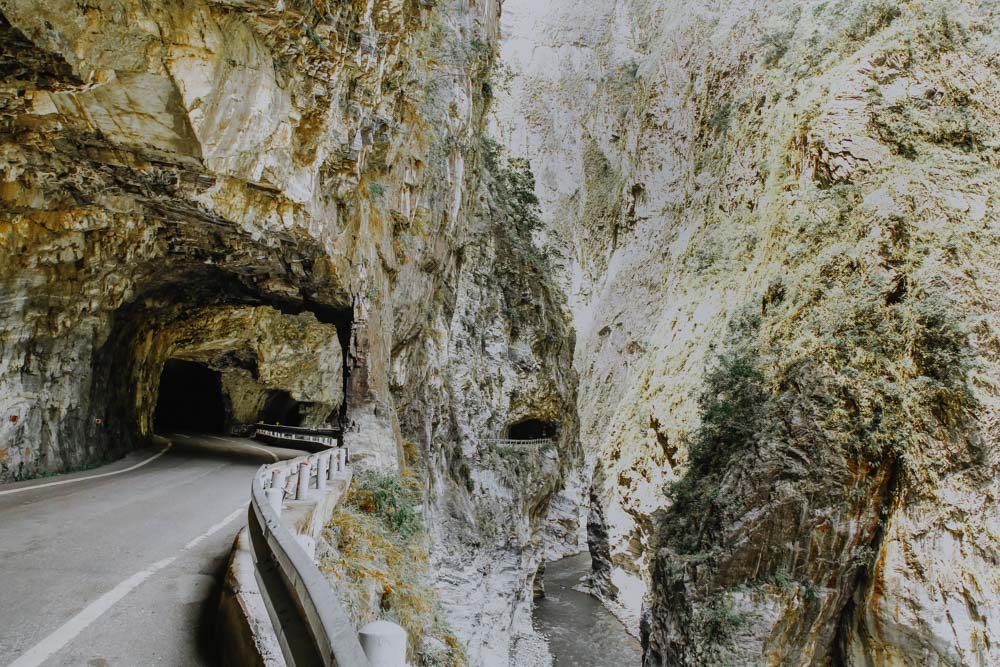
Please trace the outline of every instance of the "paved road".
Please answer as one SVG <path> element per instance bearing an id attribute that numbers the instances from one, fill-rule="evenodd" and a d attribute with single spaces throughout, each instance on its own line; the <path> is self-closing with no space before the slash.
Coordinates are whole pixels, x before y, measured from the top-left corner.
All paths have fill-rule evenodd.
<path id="1" fill-rule="evenodd" d="M 211 436 L 171 435 L 172 447 L 159 457 L 154 450 L 135 452 L 119 462 L 86 473 L 0 487 L 0 666 L 66 665 L 94 667 L 194 666 L 215 664 L 213 631 L 220 583 L 232 541 L 245 522 L 251 476 L 262 463 L 301 455 L 299 451 L 268 447 L 249 440 Z"/>

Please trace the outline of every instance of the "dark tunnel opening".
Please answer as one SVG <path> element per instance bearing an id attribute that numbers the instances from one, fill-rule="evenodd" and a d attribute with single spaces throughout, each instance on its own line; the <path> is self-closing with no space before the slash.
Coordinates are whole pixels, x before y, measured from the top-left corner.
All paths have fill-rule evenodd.
<path id="1" fill-rule="evenodd" d="M 508 438 L 514 440 L 528 440 L 548 438 L 552 438 L 556 436 L 558 428 L 557 423 L 535 419 L 528 419 L 511 425 L 508 429 Z"/>
<path id="2" fill-rule="evenodd" d="M 154 427 L 157 433 L 167 433 L 177 431 L 188 431 L 204 433 L 220 433 L 224 431 L 226 416 L 220 373 L 200 363 L 176 359 L 168 359 L 161 374 L 158 397 L 154 418 Z"/>
<path id="3" fill-rule="evenodd" d="M 279 390 L 270 391 L 260 415 L 260 421 L 269 424 L 278 424 L 286 426 L 301 426 L 302 418 L 299 402 L 292 398 L 288 392 Z"/>

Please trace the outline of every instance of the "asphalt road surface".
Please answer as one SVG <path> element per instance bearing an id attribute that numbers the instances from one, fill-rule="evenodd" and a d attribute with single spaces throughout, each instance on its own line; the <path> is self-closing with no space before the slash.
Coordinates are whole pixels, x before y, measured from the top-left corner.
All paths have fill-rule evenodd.
<path id="1" fill-rule="evenodd" d="M 0 665 L 19 667 L 67 665 L 93 667 L 195 666 L 216 664 L 213 632 L 221 582 L 234 536 L 245 523 L 252 476 L 261 464 L 301 455 L 299 451 L 266 446 L 252 440 L 219 436 L 171 434 L 169 449 L 136 451 L 118 462 L 91 471 L 0 487 Z"/>

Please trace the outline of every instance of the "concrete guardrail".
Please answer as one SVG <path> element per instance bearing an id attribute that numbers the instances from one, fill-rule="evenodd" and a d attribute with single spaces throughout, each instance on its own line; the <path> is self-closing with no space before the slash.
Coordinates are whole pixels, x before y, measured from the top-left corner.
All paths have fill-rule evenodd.
<path id="1" fill-rule="evenodd" d="M 343 667 L 405 667 L 406 632 L 396 624 L 378 621 L 356 631 L 330 585 L 318 568 L 307 548 L 310 538 L 293 534 L 281 517 L 286 498 L 298 501 L 315 500 L 319 503 L 326 496 L 327 482 L 346 479 L 348 486 L 351 474 L 345 449 L 337 448 L 261 467 L 253 479 L 248 520 L 249 541 L 254 563 L 254 574 L 286 664 L 297 667 L 316 665 Z"/>

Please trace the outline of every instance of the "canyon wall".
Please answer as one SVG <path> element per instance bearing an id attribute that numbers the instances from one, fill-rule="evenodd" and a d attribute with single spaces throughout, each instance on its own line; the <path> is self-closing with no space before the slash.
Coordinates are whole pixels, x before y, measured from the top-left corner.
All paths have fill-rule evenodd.
<path id="1" fill-rule="evenodd" d="M 494 117 L 496 132 L 515 154 L 532 160 L 544 225 L 537 238 L 557 255 L 577 334 L 578 407 L 588 493 L 576 494 L 587 514 L 597 590 L 635 632 L 642 625 L 647 665 L 727 664 L 986 665 L 998 662 L 998 494 L 997 210 L 997 6 L 991 2 L 685 2 L 640 0 L 548 2 L 507 0 L 502 23 L 502 59 L 508 70 Z"/>
<path id="2" fill-rule="evenodd" d="M 475 665 L 544 663 L 546 651 L 530 628 L 531 592 L 541 561 L 580 549 L 584 524 L 595 565 L 592 587 L 646 643 L 646 664 L 989 665 L 999 661 L 997 297 L 998 8 L 991 2 L 573 0 L 505 0 L 410 0 L 178 0 L 170 2 L 0 0 L 0 480 L 16 479 L 88 465 L 123 453 L 152 432 L 160 372 L 169 359 L 201 363 L 220 374 L 231 422 L 250 421 L 274 391 L 301 403 L 303 424 L 343 421 L 351 450 L 373 466 L 414 468 L 422 479 L 437 587 L 443 606 Z M 535 448 L 498 442 L 516 423 L 557 425 L 556 442 Z"/>
<path id="3" fill-rule="evenodd" d="M 567 308 L 532 237 L 538 223 L 530 166 L 511 160 L 485 136 L 484 114 L 491 100 L 499 8 L 497 1 L 358 0 L 351 1 L 181 0 L 167 2 L 3 0 L 0 4 L 0 423 L 0 479 L 7 481 L 89 465 L 122 454 L 152 433 L 160 373 L 169 359 L 202 364 L 220 375 L 230 423 L 253 421 L 274 391 L 300 403 L 302 424 L 342 423 L 355 460 L 384 467 L 411 466 L 425 479 L 426 511 L 441 600 L 474 665 L 505 665 L 521 643 L 538 647 L 529 620 L 532 582 L 549 534 L 543 529 L 551 498 L 579 457 L 571 331 Z M 513 423 L 533 419 L 559 425 L 557 443 L 543 448 L 498 447 L 494 441 Z"/>

